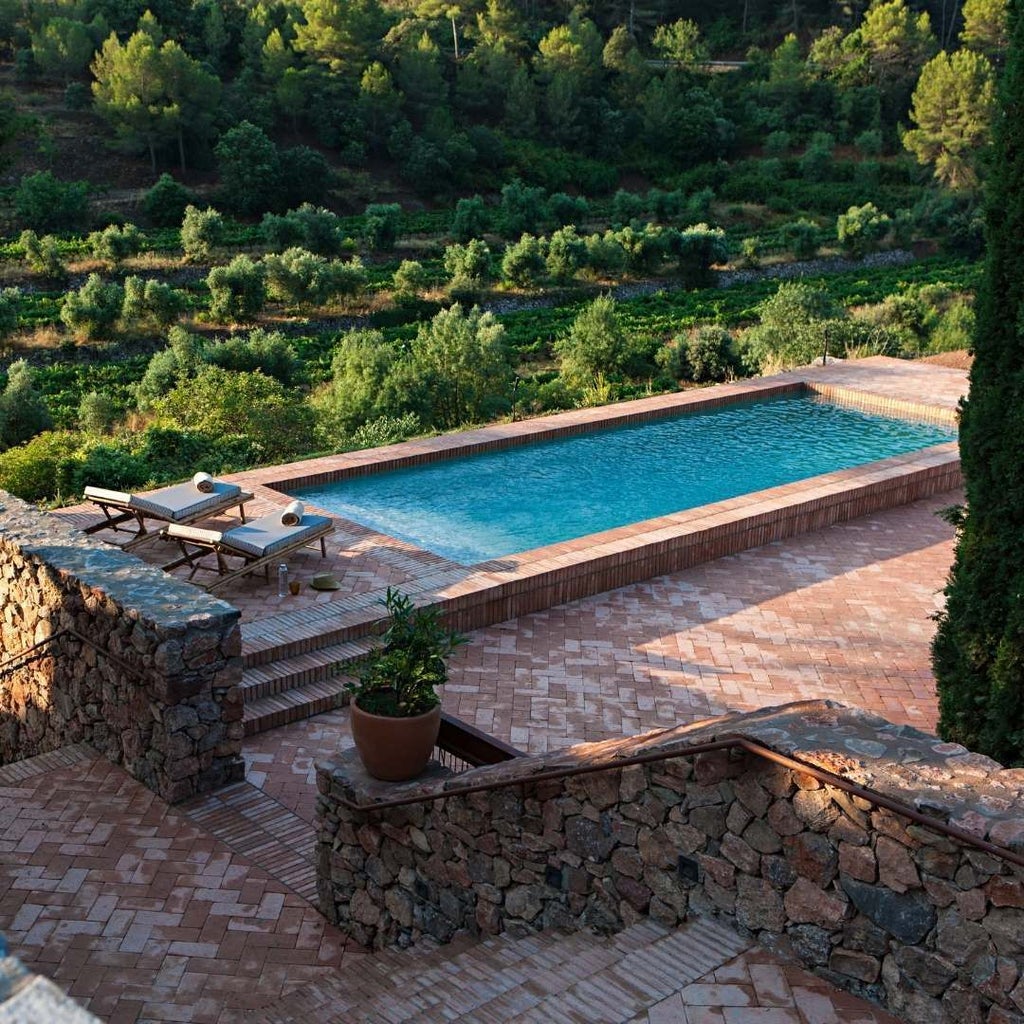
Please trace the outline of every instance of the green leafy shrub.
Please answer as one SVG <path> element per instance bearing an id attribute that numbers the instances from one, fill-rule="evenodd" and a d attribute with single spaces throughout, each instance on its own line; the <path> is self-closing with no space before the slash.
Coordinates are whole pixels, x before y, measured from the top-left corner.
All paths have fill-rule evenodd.
<path id="1" fill-rule="evenodd" d="M 678 259 L 681 279 L 685 287 L 700 287 L 711 281 L 711 268 L 713 264 L 726 262 L 728 250 L 724 231 L 720 228 L 713 228 L 705 224 L 695 224 L 677 233 L 672 239 L 672 250 Z"/>
<path id="2" fill-rule="evenodd" d="M 563 192 L 556 192 L 549 196 L 546 205 L 546 219 L 559 227 L 572 224 L 577 225 L 586 220 L 590 213 L 589 204 L 583 196 L 571 196 Z"/>
<path id="3" fill-rule="evenodd" d="M 363 220 L 364 224 L 363 233 L 366 243 L 372 250 L 392 251 L 395 247 L 401 227 L 402 213 L 401 206 L 395 202 L 390 204 L 371 204 L 366 207 Z"/>
<path id="4" fill-rule="evenodd" d="M 180 226 L 187 207 L 194 203 L 193 193 L 167 173 L 163 173 L 156 182 L 144 195 L 142 201 L 142 209 L 148 221 L 155 226 L 167 228 Z"/>
<path id="5" fill-rule="evenodd" d="M 848 255 L 858 258 L 873 250 L 890 229 L 890 219 L 887 214 L 881 213 L 875 205 L 869 202 L 859 206 L 853 206 L 837 218 L 836 232 L 838 240 Z"/>
<path id="6" fill-rule="evenodd" d="M 235 322 L 251 320 L 263 310 L 267 296 L 265 268 L 246 254 L 241 254 L 234 257 L 228 265 L 213 268 L 205 280 L 210 292 L 210 316 L 217 320 Z"/>
<path id="7" fill-rule="evenodd" d="M 521 179 L 514 179 L 502 188 L 498 218 L 498 222 L 502 235 L 507 238 L 516 238 L 525 233 L 536 232 L 543 214 L 546 196 L 544 188 L 526 186 Z"/>
<path id="8" fill-rule="evenodd" d="M 201 369 L 194 378 L 178 384 L 154 405 L 157 412 L 168 426 L 213 437 L 244 437 L 264 461 L 281 461 L 304 451 L 313 427 L 312 411 L 296 396 L 290 393 L 277 381 L 258 372 L 233 372 L 210 366 Z"/>
<path id="9" fill-rule="evenodd" d="M 19 222 L 34 231 L 47 232 L 73 232 L 82 229 L 88 221 L 89 209 L 88 198 L 90 187 L 87 181 L 63 181 L 58 179 L 49 171 L 41 171 L 22 178 L 14 194 L 14 209 Z"/>
<path id="10" fill-rule="evenodd" d="M 70 495 L 76 492 L 75 482 L 81 459 L 80 451 L 81 437 L 78 433 L 46 431 L 15 447 L 0 451 L 0 488 L 27 501 L 36 502 L 51 500 L 61 495 Z"/>
<path id="11" fill-rule="evenodd" d="M 214 150 L 217 159 L 223 200 L 227 208 L 244 215 L 258 215 L 277 206 L 281 181 L 281 165 L 277 148 L 262 129 L 246 119 L 222 134 Z"/>
<path id="12" fill-rule="evenodd" d="M 717 325 L 708 325 L 700 328 L 686 340 L 686 362 L 690 379 L 697 383 L 713 383 L 725 381 L 733 375 L 735 364 L 733 352 L 733 338 L 725 328 Z"/>
<path id="13" fill-rule="evenodd" d="M 407 302 L 415 298 L 429 284 L 429 276 L 422 264 L 417 261 L 403 260 L 393 275 L 393 290 L 396 301 Z"/>
<path id="14" fill-rule="evenodd" d="M 466 294 L 475 292 L 493 279 L 492 259 L 489 247 L 482 239 L 474 239 L 464 245 L 456 244 L 448 246 L 444 251 L 443 265 L 450 278 L 448 288 L 452 294 L 461 293 Z"/>
<path id="15" fill-rule="evenodd" d="M 115 268 L 130 256 L 135 255 L 141 250 L 144 240 L 142 234 L 134 224 L 129 223 L 122 226 L 110 225 L 102 230 L 89 234 L 87 242 L 94 256 L 105 261 Z"/>
<path id="16" fill-rule="evenodd" d="M 643 198 L 637 194 L 620 189 L 613 196 L 611 217 L 613 225 L 618 226 L 628 225 L 634 220 L 642 217 L 645 211 L 646 204 Z"/>
<path id="17" fill-rule="evenodd" d="M 122 326 L 127 330 L 145 330 L 155 332 L 164 330 L 177 320 L 184 308 L 185 302 L 183 295 L 168 284 L 152 279 L 145 280 L 137 276 L 125 277 L 121 315 Z"/>
<path id="18" fill-rule="evenodd" d="M 67 268 L 59 247 L 58 239 L 51 235 L 46 235 L 41 238 L 33 231 L 25 230 L 20 234 L 19 243 L 24 252 L 26 261 L 33 270 L 55 280 L 64 278 L 67 273 Z"/>
<path id="19" fill-rule="evenodd" d="M 536 285 L 547 272 L 544 240 L 529 234 L 523 234 L 519 241 L 507 247 L 502 259 L 501 268 L 502 280 L 520 288 L 526 288 Z"/>
<path id="20" fill-rule="evenodd" d="M 299 248 L 291 248 L 280 254 L 268 254 L 262 261 L 270 294 L 283 302 L 301 306 L 320 306 L 339 297 L 358 294 L 366 282 L 366 271 L 358 257 L 347 263 L 331 260 Z"/>
<path id="21" fill-rule="evenodd" d="M 203 362 L 234 372 L 259 372 L 278 381 L 283 387 L 290 387 L 295 383 L 300 371 L 300 364 L 293 346 L 281 332 L 268 332 L 260 327 L 249 332 L 246 336 L 236 335 L 222 342 L 204 347 L 201 354 Z"/>
<path id="22" fill-rule="evenodd" d="M 614 299 L 605 294 L 584 307 L 574 320 L 567 334 L 555 342 L 554 350 L 560 360 L 560 374 L 567 387 L 578 393 L 598 392 L 606 381 L 620 381 L 651 368 L 649 345 L 626 331 L 622 326 Z"/>
<path id="23" fill-rule="evenodd" d="M 273 249 L 279 251 L 298 246 L 316 254 L 328 256 L 340 253 L 343 248 L 344 235 L 339 217 L 331 211 L 305 202 L 296 209 L 288 211 L 285 215 L 266 214 L 261 223 L 261 232 L 268 245 Z"/>
<path id="24" fill-rule="evenodd" d="M 109 395 L 95 391 L 92 391 L 84 395 L 79 405 L 78 416 L 79 428 L 86 433 L 98 435 L 109 433 L 117 418 L 116 405 Z M 106 480 L 110 478 L 104 476 L 96 478 Z"/>
<path id="25" fill-rule="evenodd" d="M 475 238 L 481 237 L 490 227 L 491 217 L 484 201 L 478 194 L 470 198 L 461 198 L 457 201 L 451 225 L 451 234 L 455 241 L 464 244 Z"/>
<path id="26" fill-rule="evenodd" d="M 555 283 L 565 283 L 572 280 L 579 269 L 586 264 L 587 256 L 587 242 L 577 234 L 575 227 L 570 225 L 555 231 L 550 237 L 547 248 L 546 269 L 549 276 Z"/>
<path id="27" fill-rule="evenodd" d="M 87 340 L 111 337 L 122 310 L 124 299 L 124 289 L 115 282 L 104 282 L 100 275 L 92 273 L 77 292 L 69 292 L 64 298 L 60 313 L 61 320 L 74 336 Z"/>
<path id="28" fill-rule="evenodd" d="M 784 246 L 799 260 L 807 260 L 812 259 L 816 256 L 821 240 L 821 231 L 815 223 L 805 218 L 799 218 L 798 220 L 784 224 L 780 229 L 779 236 Z"/>
<path id="29" fill-rule="evenodd" d="M 11 364 L 7 372 L 7 384 L 0 398 L 0 451 L 22 444 L 43 431 L 49 430 L 53 424 L 49 409 L 36 387 L 36 371 L 24 360 L 18 360 Z"/>
<path id="30" fill-rule="evenodd" d="M 208 260 L 215 250 L 224 244 L 226 233 L 223 217 L 217 210 L 211 207 L 201 210 L 192 205 L 188 205 L 185 210 L 181 227 L 181 243 L 185 259 L 192 261 Z"/>
<path id="31" fill-rule="evenodd" d="M 363 424 L 351 435 L 350 444 L 352 449 L 365 449 L 385 446 L 401 442 L 415 436 L 422 431 L 419 419 L 414 413 L 407 413 L 399 417 L 383 416 Z"/>
<path id="32" fill-rule="evenodd" d="M 2 288 L 0 292 L 0 339 L 6 338 L 18 327 L 19 317 L 19 309 L 21 305 L 21 298 L 22 294 L 20 288 Z"/>
<path id="33" fill-rule="evenodd" d="M 759 323 L 746 332 L 743 338 L 744 357 L 750 369 L 756 372 L 766 367 L 777 368 L 806 365 L 822 354 L 827 337 L 831 353 L 838 354 L 838 347 L 829 335 L 844 318 L 844 312 L 823 285 L 814 285 L 803 282 L 782 282 L 775 293 L 757 306 Z"/>

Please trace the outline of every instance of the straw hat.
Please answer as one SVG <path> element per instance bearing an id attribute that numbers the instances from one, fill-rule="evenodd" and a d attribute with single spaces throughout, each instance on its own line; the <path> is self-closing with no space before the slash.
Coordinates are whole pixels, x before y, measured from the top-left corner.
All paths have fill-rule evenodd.
<path id="1" fill-rule="evenodd" d="M 334 575 L 330 573 L 321 573 L 313 576 L 310 582 L 311 588 L 318 590 L 331 591 L 340 589 L 340 584 Z"/>

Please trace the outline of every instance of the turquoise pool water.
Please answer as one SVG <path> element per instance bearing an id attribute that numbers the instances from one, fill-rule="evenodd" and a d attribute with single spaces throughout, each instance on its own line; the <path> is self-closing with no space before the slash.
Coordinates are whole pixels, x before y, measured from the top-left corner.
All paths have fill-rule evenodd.
<path id="1" fill-rule="evenodd" d="M 640 521 L 953 440 L 957 436 L 952 428 L 872 415 L 828 403 L 811 396 L 785 397 L 730 405 L 625 427 L 606 429 L 296 490 L 294 495 L 337 514 L 467 565 Z"/>

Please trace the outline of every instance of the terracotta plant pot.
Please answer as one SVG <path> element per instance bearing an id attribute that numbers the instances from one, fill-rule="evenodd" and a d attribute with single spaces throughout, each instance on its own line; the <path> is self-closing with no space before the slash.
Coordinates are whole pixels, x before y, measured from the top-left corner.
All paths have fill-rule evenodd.
<path id="1" fill-rule="evenodd" d="M 422 715 L 404 718 L 383 716 L 369 713 L 359 708 L 356 700 L 350 705 L 352 734 L 359 755 L 368 773 L 379 780 L 395 782 L 413 779 L 426 768 L 438 736 L 441 718 L 440 704 Z"/>

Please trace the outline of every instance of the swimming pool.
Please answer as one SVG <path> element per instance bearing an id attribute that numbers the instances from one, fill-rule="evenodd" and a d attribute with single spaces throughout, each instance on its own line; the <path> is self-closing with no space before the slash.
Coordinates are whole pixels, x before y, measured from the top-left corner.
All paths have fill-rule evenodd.
<path id="1" fill-rule="evenodd" d="M 293 494 L 330 512 L 467 565 L 638 522 L 771 487 L 913 451 L 956 438 L 950 426 L 880 416 L 834 404 L 812 395 L 799 394 L 733 404 L 622 427 L 598 430 L 293 490 Z"/>

